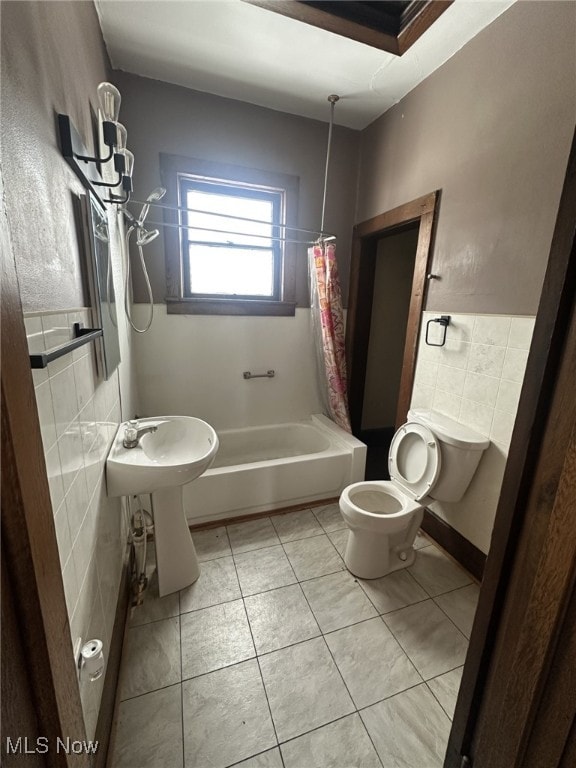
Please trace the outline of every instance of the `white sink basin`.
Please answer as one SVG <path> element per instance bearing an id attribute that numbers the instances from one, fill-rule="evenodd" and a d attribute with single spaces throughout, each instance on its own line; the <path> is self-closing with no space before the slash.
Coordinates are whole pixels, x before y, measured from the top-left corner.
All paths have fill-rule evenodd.
<path id="1" fill-rule="evenodd" d="M 117 496 L 153 492 L 159 489 L 184 485 L 201 475 L 212 463 L 219 446 L 217 434 L 211 426 L 198 418 L 183 416 L 163 416 L 138 420 L 138 426 L 142 428 L 157 426 L 157 431 L 141 435 L 138 446 L 128 449 L 123 446 L 126 423 L 120 424 L 108 456 L 106 467 L 108 496 Z"/>

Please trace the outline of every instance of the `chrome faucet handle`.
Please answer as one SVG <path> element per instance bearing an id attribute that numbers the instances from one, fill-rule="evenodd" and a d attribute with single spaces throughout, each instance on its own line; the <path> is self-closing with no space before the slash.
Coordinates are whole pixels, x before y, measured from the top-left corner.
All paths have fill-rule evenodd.
<path id="1" fill-rule="evenodd" d="M 138 421 L 128 421 L 125 426 L 124 433 L 125 437 L 132 439 L 137 436 L 138 426 Z"/>
<path id="2" fill-rule="evenodd" d="M 123 444 L 125 448 L 132 448 L 136 446 L 138 442 L 139 436 L 138 425 L 138 421 L 132 420 L 127 422 L 125 426 L 123 440 Z"/>

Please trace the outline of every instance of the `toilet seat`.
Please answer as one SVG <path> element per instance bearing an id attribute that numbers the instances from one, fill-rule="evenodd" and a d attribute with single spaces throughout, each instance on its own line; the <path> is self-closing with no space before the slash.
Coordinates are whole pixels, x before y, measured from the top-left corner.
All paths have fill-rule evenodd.
<path id="1" fill-rule="evenodd" d="M 435 486 L 441 470 L 441 453 L 439 443 L 433 432 L 426 426 L 413 422 L 408 422 L 398 429 L 394 435 L 390 446 L 388 462 L 391 481 L 412 499 L 419 501 L 423 500 Z"/>

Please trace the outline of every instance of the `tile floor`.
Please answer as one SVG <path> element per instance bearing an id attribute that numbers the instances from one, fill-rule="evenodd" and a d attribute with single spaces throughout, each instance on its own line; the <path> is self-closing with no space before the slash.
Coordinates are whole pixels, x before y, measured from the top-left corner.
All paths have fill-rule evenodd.
<path id="1" fill-rule="evenodd" d="M 145 603 L 131 612 L 121 672 L 117 729 L 109 768 L 225 768 L 236 764 L 247 768 L 441 768 L 478 594 L 472 579 L 423 536 L 417 538 L 418 557 L 412 567 L 373 581 L 360 581 L 347 572 L 342 557 L 347 533 L 336 504 L 193 533 L 203 571 L 196 585 L 160 600 L 153 576 Z"/>

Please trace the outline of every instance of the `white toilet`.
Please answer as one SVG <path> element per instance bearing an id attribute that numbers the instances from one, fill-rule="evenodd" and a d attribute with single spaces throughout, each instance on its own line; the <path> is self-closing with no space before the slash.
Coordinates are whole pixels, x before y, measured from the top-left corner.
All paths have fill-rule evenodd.
<path id="1" fill-rule="evenodd" d="M 398 429 L 392 440 L 389 453 L 389 467 L 390 481 L 366 481 L 349 485 L 340 496 L 340 510 L 350 530 L 344 557 L 347 568 L 359 578 L 374 579 L 412 564 L 415 558 L 413 544 L 423 517 L 424 508 L 433 500 L 455 502 L 462 498 L 490 441 L 472 430 L 433 410 L 413 409 L 408 412 L 408 422 Z"/>

